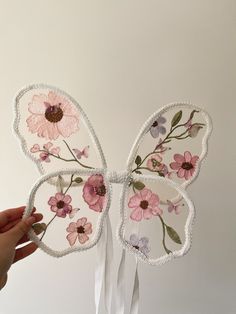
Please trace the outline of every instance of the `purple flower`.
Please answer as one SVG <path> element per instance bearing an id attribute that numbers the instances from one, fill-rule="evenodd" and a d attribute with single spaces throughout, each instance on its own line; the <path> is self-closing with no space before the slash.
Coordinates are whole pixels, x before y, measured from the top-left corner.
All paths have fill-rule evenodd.
<path id="1" fill-rule="evenodd" d="M 136 234 L 131 234 L 130 236 L 130 240 L 129 242 L 133 247 L 141 252 L 142 252 L 146 257 L 150 251 L 150 249 L 148 245 L 149 241 L 150 240 L 146 237 L 139 238 Z"/>
<path id="2" fill-rule="evenodd" d="M 166 133 L 166 129 L 163 125 L 165 122 L 166 124 L 166 118 L 165 118 L 161 116 L 157 118 L 153 123 L 150 129 L 150 132 L 153 138 L 157 138 L 159 135 L 160 134 L 164 135 Z"/>

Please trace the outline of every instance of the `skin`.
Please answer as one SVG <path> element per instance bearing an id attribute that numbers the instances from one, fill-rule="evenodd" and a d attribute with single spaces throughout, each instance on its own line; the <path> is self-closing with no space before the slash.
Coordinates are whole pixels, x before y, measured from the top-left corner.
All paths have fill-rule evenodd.
<path id="1" fill-rule="evenodd" d="M 35 252 L 37 247 L 36 243 L 31 242 L 23 246 L 21 245 L 29 241 L 27 234 L 30 229 L 34 223 L 41 221 L 43 217 L 42 214 L 36 213 L 34 209 L 30 217 L 26 219 L 22 219 L 22 217 L 25 207 L 24 206 L 16 208 L 8 209 L 0 212 L 0 290 L 4 287 L 7 281 L 7 274 L 11 266 L 15 263 L 25 258 Z"/>

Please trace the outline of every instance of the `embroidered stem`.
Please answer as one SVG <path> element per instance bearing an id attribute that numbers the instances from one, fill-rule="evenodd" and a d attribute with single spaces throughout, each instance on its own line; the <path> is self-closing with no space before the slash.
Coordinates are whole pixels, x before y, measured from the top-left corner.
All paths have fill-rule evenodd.
<path id="1" fill-rule="evenodd" d="M 70 183 L 66 190 L 63 194 L 66 195 L 66 194 L 72 185 L 73 181 L 74 174 L 72 174 L 71 177 Z"/>
<path id="2" fill-rule="evenodd" d="M 163 233 L 163 237 L 162 242 L 164 249 L 168 255 L 169 254 L 173 252 L 171 251 L 166 247 L 165 240 L 165 233 L 166 235 L 165 230 L 166 225 L 163 219 L 160 215 L 157 215 L 159 218 L 162 224 Z"/>
<path id="3" fill-rule="evenodd" d="M 46 226 L 46 228 L 43 233 L 40 239 L 41 242 L 49 226 L 56 217 L 57 215 L 56 213 Z"/>

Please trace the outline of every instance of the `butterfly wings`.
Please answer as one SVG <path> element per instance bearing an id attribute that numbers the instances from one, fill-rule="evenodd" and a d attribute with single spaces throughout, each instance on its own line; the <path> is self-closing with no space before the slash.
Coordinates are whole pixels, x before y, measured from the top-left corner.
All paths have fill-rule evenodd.
<path id="1" fill-rule="evenodd" d="M 207 141 L 211 131 L 211 122 L 207 113 L 199 108 L 185 104 L 173 104 L 163 108 L 152 116 L 144 125 L 131 151 L 128 161 L 128 170 L 132 175 L 132 179 L 126 183 L 122 193 L 121 223 L 119 227 L 119 238 L 124 247 L 133 252 L 143 260 L 155 265 L 161 264 L 175 256 L 181 256 L 187 252 L 190 246 L 191 229 L 194 216 L 194 208 L 184 189 L 198 176 L 201 163 L 207 152 Z"/>
<path id="2" fill-rule="evenodd" d="M 30 194 L 28 205 L 24 216 L 30 215 L 34 204 L 44 215 L 45 224 L 43 233 L 39 237 L 31 230 L 31 237 L 38 245 L 48 253 L 55 256 L 61 256 L 75 250 L 84 250 L 96 244 L 101 234 L 103 221 L 107 213 L 110 200 L 110 186 L 105 177 L 106 167 L 106 162 L 101 147 L 90 123 L 80 106 L 75 100 L 61 90 L 45 85 L 33 85 L 24 89 L 17 95 L 15 104 L 16 112 L 14 127 L 17 134 L 20 139 L 23 150 L 36 164 L 40 172 L 43 176 L 37 181 Z"/>

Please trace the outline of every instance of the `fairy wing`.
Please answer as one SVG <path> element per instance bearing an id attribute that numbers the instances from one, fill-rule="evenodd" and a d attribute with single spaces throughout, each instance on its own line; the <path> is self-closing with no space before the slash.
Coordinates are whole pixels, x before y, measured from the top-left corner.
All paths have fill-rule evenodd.
<path id="1" fill-rule="evenodd" d="M 16 113 L 14 127 L 16 133 L 20 140 L 23 151 L 37 166 L 43 176 L 36 182 L 31 191 L 24 217 L 29 216 L 34 206 L 44 215 L 45 227 L 44 233 L 38 236 L 31 230 L 31 238 L 45 251 L 54 256 L 61 256 L 76 250 L 85 250 L 95 245 L 99 240 L 102 230 L 103 221 L 108 211 L 110 199 L 110 186 L 105 177 L 106 163 L 101 147 L 93 129 L 87 117 L 78 103 L 70 96 L 57 88 L 42 84 L 28 86 L 21 90 L 15 98 L 15 109 Z"/>
<path id="2" fill-rule="evenodd" d="M 181 256 L 187 252 L 190 246 L 192 225 L 195 213 L 193 204 L 185 191 L 186 187 L 196 178 L 200 170 L 201 163 L 207 153 L 207 142 L 212 129 L 209 115 L 203 110 L 193 105 L 178 103 L 165 106 L 150 117 L 141 130 L 131 150 L 127 165 L 127 169 L 131 176 L 124 185 L 121 200 L 121 222 L 118 229 L 119 238 L 123 246 L 146 262 L 156 265 L 161 264 L 174 257 Z"/>

